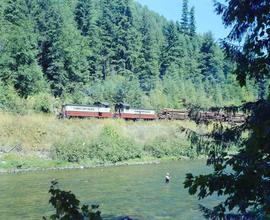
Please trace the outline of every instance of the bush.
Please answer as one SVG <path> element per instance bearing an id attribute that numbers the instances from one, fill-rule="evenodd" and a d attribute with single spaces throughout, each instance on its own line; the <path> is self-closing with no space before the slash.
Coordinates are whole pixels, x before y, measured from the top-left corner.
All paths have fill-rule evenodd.
<path id="1" fill-rule="evenodd" d="M 18 95 L 16 91 L 12 86 L 4 85 L 1 82 L 0 84 L 0 109 L 6 111 L 11 111 L 17 113 L 24 113 L 26 109 L 25 106 L 25 100 Z"/>
<path id="2" fill-rule="evenodd" d="M 91 158 L 95 158 L 104 162 L 108 161 L 113 163 L 131 159 L 140 158 L 142 155 L 142 150 L 140 147 L 136 146 L 135 142 L 131 139 L 120 135 L 113 127 L 109 126 L 105 126 L 102 131 L 100 136 L 99 137 L 92 145 Z"/>
<path id="3" fill-rule="evenodd" d="M 55 99 L 51 94 L 47 93 L 38 93 L 28 98 L 28 102 L 29 108 L 35 110 L 36 112 L 51 113 L 53 112 L 55 101 Z"/>
<path id="4" fill-rule="evenodd" d="M 74 139 L 70 140 L 67 140 L 63 142 L 58 142 L 60 143 L 55 144 L 54 152 L 53 153 L 55 158 L 61 160 L 71 162 L 79 162 L 79 161 L 87 158 L 89 154 L 89 149 L 86 143 L 79 139 Z"/>
<path id="5" fill-rule="evenodd" d="M 183 138 L 175 137 L 167 138 L 169 137 L 159 137 L 144 146 L 144 151 L 145 151 L 152 156 L 158 158 L 168 157 L 172 157 L 181 158 L 182 156 L 193 157 L 196 151 L 192 149 L 189 142 Z"/>
<path id="6" fill-rule="evenodd" d="M 62 160 L 70 162 L 78 162 L 82 160 L 88 159 L 93 160 L 97 160 L 101 162 L 110 162 L 114 163 L 123 161 L 131 159 L 140 158 L 142 155 L 142 149 L 135 145 L 134 141 L 126 137 L 122 136 L 111 126 L 105 126 L 102 131 L 100 135 L 91 142 L 86 143 L 78 139 L 65 141 L 66 142 L 56 144 L 55 146 L 54 153 L 56 158 Z"/>

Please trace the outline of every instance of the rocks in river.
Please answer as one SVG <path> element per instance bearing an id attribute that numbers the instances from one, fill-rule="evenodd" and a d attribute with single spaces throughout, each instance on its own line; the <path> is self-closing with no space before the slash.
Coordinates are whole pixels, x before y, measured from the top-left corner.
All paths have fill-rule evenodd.
<path id="1" fill-rule="evenodd" d="M 21 169 L 23 165 L 21 164 L 16 166 L 17 169 Z"/>

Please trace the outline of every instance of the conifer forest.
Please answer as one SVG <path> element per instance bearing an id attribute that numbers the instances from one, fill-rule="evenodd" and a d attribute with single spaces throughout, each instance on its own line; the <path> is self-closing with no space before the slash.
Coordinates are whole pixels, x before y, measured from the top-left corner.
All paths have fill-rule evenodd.
<path id="1" fill-rule="evenodd" d="M 166 107 L 175 108 L 182 108 L 185 102 L 204 108 L 215 106 L 222 106 L 239 105 L 244 102 L 255 100 L 265 89 L 256 87 L 250 79 L 246 88 L 240 87 L 234 74 L 235 62 L 227 59 L 218 43 L 211 32 L 202 34 L 196 32 L 195 8 L 190 6 L 188 0 L 183 1 L 182 7 L 179 2 L 179 21 L 175 22 L 167 20 L 163 17 L 132 0 L 35 0 L 2 0 L 0 8 L 0 105 L 2 109 L 18 111 L 22 105 L 38 111 L 48 112 L 52 111 L 51 103 L 61 104 L 65 103 L 88 104 L 98 101 L 105 101 L 111 103 L 124 102 L 136 107 L 159 109 Z"/>

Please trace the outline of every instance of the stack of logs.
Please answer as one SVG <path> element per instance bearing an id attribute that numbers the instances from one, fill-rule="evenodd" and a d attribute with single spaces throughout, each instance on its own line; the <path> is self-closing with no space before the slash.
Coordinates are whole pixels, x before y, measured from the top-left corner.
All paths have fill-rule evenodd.
<path id="1" fill-rule="evenodd" d="M 166 109 L 161 110 L 159 114 L 158 112 L 158 117 L 159 119 L 174 120 L 185 120 L 189 119 L 189 111 L 185 110 L 175 109 L 170 109 L 166 108 Z"/>
<path id="2" fill-rule="evenodd" d="M 236 123 L 244 123 L 246 119 L 245 115 L 241 113 L 229 113 L 217 111 L 204 111 L 192 112 L 188 110 L 173 109 L 169 109 L 168 108 L 161 110 L 158 116 L 159 119 L 172 120 L 181 120 L 194 119 L 194 118 L 198 121 L 204 122 L 215 121 L 221 122 Z"/>

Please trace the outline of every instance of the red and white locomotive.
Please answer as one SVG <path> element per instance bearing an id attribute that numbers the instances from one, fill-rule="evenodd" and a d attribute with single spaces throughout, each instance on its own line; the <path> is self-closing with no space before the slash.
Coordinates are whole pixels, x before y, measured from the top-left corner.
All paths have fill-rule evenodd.
<path id="1" fill-rule="evenodd" d="M 90 117 L 95 118 L 112 118 L 113 116 L 112 112 L 111 114 L 111 109 L 107 103 L 96 103 L 94 106 L 86 105 L 69 104 L 63 105 L 61 110 L 60 115 L 59 113 L 60 118 L 69 118 L 73 117 L 84 118 Z"/>
<path id="2" fill-rule="evenodd" d="M 63 105 L 60 114 L 59 113 L 60 118 L 70 118 L 74 117 L 81 118 L 121 118 L 127 120 L 153 120 L 157 119 L 157 115 L 155 111 L 156 110 L 138 109 L 130 108 L 130 106 L 126 104 L 122 103 L 119 103 L 115 105 L 115 112 L 112 112 L 112 111 L 109 104 L 107 103 L 102 103 L 98 102 L 93 105 L 94 106 L 87 105 L 83 105 L 69 104 Z"/>

